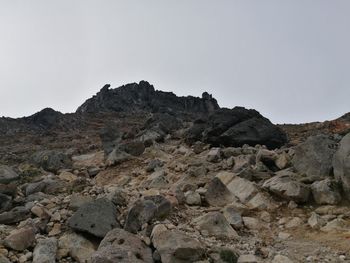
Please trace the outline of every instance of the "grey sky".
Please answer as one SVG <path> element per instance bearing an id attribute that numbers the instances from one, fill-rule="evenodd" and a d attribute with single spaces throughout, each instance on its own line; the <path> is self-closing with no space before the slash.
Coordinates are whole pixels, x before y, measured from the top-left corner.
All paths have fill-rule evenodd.
<path id="1" fill-rule="evenodd" d="M 72 112 L 106 83 L 110 83 L 113 87 L 144 79 L 154 84 L 156 89 L 172 91 L 178 95 L 201 95 L 203 90 L 212 93 L 221 106 L 232 107 L 238 105 L 256 109 L 276 123 L 295 123 L 331 119 L 350 111 L 350 14 L 350 1 L 345 0 L 172 0 L 44 0 L 0 0 L 0 115 L 15 117 L 29 115 L 47 106 L 63 112 Z"/>

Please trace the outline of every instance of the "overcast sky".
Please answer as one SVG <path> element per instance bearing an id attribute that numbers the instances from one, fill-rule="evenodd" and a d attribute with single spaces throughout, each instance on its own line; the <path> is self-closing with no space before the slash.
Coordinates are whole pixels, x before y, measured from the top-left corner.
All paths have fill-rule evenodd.
<path id="1" fill-rule="evenodd" d="M 0 0 L 0 116 L 20 117 L 32 114 L 47 106 L 63 112 L 72 112 L 88 98 L 95 94 L 105 83 L 111 83 L 113 88 L 126 83 L 147 80 L 160 90 L 172 91 L 178 95 L 200 95 L 204 91 L 212 93 L 221 106 L 232 107 L 238 105 L 256 109 L 276 123 L 296 123 L 334 119 L 350 110 L 350 0 L 344 0 L 130 0 Z"/>

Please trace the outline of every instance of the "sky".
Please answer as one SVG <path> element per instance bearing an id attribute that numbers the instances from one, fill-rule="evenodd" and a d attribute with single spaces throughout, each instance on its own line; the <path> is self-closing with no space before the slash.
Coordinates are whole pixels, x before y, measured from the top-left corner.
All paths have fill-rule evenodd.
<path id="1" fill-rule="evenodd" d="M 212 93 L 222 107 L 242 106 L 255 109 L 275 123 L 299 123 L 334 119 L 350 111 L 350 1 L 344 0 L 146 0 L 0 0 L 0 116 L 15 117 L 28 116 L 46 107 L 50 107 L 65 113 L 74 111 L 88 98 L 97 93 L 104 84 L 109 83 L 114 87 L 146 79 L 159 90 L 170 91 L 182 96 L 189 95 L 200 96 L 204 90 Z"/>

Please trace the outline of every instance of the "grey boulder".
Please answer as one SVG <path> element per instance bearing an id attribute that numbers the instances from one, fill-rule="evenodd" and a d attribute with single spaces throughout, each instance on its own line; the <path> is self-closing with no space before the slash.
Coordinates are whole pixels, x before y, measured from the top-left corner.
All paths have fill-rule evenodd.
<path id="1" fill-rule="evenodd" d="M 56 238 L 46 238 L 48 239 L 43 239 L 38 241 L 37 245 L 35 247 L 33 254 L 33 263 L 55 263 L 56 261 L 56 255 L 58 247 L 58 242 Z"/>
<path id="2" fill-rule="evenodd" d="M 125 263 L 153 263 L 152 250 L 144 244 L 140 238 L 136 235 L 130 233 L 122 229 L 114 229 L 107 234 L 100 244 L 98 249 L 92 256 L 92 263 L 112 263 L 116 262 Z"/>
<path id="3" fill-rule="evenodd" d="M 331 175 L 332 171 L 332 159 L 334 154 L 336 150 L 336 143 L 337 142 L 325 135 L 310 136 L 305 142 L 298 145 L 295 149 L 295 153 L 293 158 L 292 163 L 298 172 L 304 174 L 308 176 L 317 176 L 326 177 Z"/>
<path id="4" fill-rule="evenodd" d="M 117 227 L 121 227 L 117 221 L 117 208 L 112 202 L 105 198 L 101 198 L 86 204 L 82 205 L 72 216 L 69 220 L 68 223 L 71 228 L 77 231 L 86 232 L 93 235 L 97 237 L 103 238 L 109 231 Z"/>

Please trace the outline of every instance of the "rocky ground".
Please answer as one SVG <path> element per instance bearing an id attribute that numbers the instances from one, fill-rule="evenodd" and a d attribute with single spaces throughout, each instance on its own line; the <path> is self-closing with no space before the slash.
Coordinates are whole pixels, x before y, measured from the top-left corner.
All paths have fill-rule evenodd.
<path id="1" fill-rule="evenodd" d="M 350 135 L 342 125 L 341 133 L 321 128 L 319 133 L 307 136 L 303 133 L 297 136 L 298 128 L 284 127 L 288 135 L 293 134 L 294 140 L 288 142 L 284 133 L 256 112 L 243 109 L 223 110 L 208 105 L 212 98 L 206 93 L 202 101 L 191 98 L 191 115 L 194 109 L 209 113 L 207 119 L 202 116 L 195 121 L 188 115 L 173 114 L 168 112 L 123 114 L 110 112 L 98 113 L 100 105 L 92 99 L 80 107 L 78 115 L 64 116 L 49 110 L 30 120 L 14 120 L 2 119 L 0 178 L 0 263 L 17 262 L 85 262 L 98 263 L 121 262 L 161 262 L 165 263 L 200 262 L 275 262 L 350 262 L 350 156 Z M 114 106 L 110 102 L 102 104 L 104 109 Z M 190 103 L 177 102 L 176 109 Z M 101 91 L 107 98 L 108 87 Z"/>

